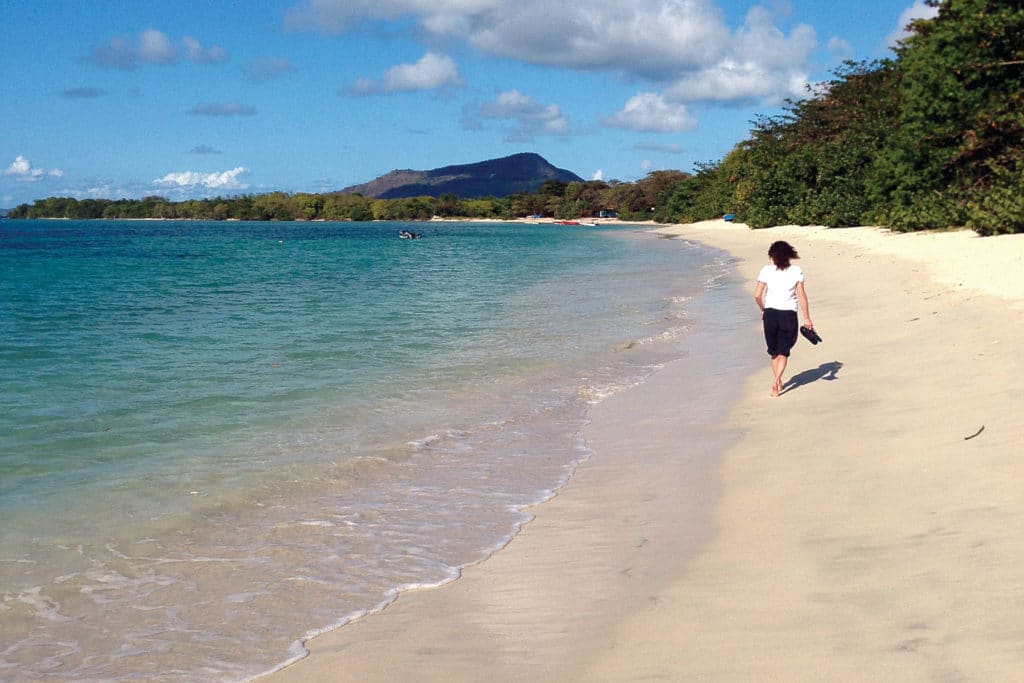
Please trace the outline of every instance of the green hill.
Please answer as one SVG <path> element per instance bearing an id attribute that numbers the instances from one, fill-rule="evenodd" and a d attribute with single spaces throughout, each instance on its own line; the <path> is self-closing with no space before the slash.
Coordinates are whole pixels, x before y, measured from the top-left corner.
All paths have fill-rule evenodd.
<path id="1" fill-rule="evenodd" d="M 518 193 L 535 193 L 545 181 L 581 182 L 582 178 L 568 170 L 556 168 L 537 153 L 521 153 L 506 157 L 468 164 L 447 166 L 431 170 L 395 170 L 366 183 L 341 190 L 344 194 L 360 194 L 367 197 L 389 199 L 427 196 L 438 197 L 450 193 L 461 198 L 504 197 Z"/>

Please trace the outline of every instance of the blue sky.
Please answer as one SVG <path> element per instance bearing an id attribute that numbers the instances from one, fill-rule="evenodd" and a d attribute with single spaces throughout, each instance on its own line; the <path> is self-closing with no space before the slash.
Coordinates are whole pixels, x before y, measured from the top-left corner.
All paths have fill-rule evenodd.
<path id="1" fill-rule="evenodd" d="M 692 170 L 694 162 L 717 161 L 746 136 L 756 115 L 775 113 L 783 99 L 802 96 L 805 84 L 824 80 L 844 59 L 867 60 L 889 56 L 906 20 L 933 12 L 919 0 L 763 0 L 575 0 L 285 0 L 148 1 L 0 0 L 4 39 L 0 45 L 0 208 L 51 196 L 122 198 L 157 194 L 177 200 L 248 192 L 325 192 L 360 183 L 397 168 L 425 169 L 530 151 L 586 178 L 634 181 L 657 169 Z"/>

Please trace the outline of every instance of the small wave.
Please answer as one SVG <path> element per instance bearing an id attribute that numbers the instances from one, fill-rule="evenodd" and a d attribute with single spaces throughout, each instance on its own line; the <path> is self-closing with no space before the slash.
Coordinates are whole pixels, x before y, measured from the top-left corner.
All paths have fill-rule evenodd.
<path id="1" fill-rule="evenodd" d="M 661 342 L 673 341 L 693 333 L 696 328 L 692 325 L 680 325 L 668 328 L 656 334 L 636 339 L 623 342 L 613 347 L 613 351 L 618 353 L 636 348 L 636 347 L 649 345 Z"/>
<path id="2" fill-rule="evenodd" d="M 468 431 L 451 429 L 443 432 L 434 434 L 418 439 L 411 440 L 405 443 L 414 452 L 420 452 L 443 448 L 449 450 L 456 448 L 467 439 Z"/>
<path id="3" fill-rule="evenodd" d="M 654 372 L 661 368 L 663 364 L 654 364 L 640 367 L 639 374 L 606 384 L 597 384 L 584 386 L 578 392 L 578 396 L 590 405 L 595 405 L 626 389 L 637 386 L 645 380 Z"/>
<path id="4" fill-rule="evenodd" d="M 74 618 L 61 613 L 59 603 L 48 596 L 42 593 L 42 587 L 36 586 L 20 593 L 15 599 L 31 608 L 37 617 L 42 618 L 48 621 L 61 623 L 75 621 Z"/>

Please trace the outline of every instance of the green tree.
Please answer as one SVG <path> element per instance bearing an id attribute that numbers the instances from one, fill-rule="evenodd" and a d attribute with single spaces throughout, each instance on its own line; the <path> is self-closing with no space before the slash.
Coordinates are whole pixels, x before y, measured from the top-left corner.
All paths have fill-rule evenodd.
<path id="1" fill-rule="evenodd" d="M 657 210 L 671 195 L 680 184 L 684 183 L 691 177 L 689 173 L 676 170 L 660 170 L 650 172 L 646 177 L 637 182 L 642 194 L 642 201 L 648 210 Z"/>
<path id="2" fill-rule="evenodd" d="M 372 214 L 373 220 L 399 220 L 393 211 L 393 202 L 379 199 L 372 202 Z"/>
<path id="3" fill-rule="evenodd" d="M 354 221 L 368 221 L 373 220 L 372 204 L 371 200 L 360 195 L 349 195 L 346 203 L 348 215 L 348 219 Z"/>
<path id="4" fill-rule="evenodd" d="M 439 198 L 436 209 L 438 217 L 450 217 L 458 215 L 459 207 L 459 200 L 458 196 L 452 193 L 445 193 Z"/>
<path id="5" fill-rule="evenodd" d="M 637 183 L 614 183 L 604 193 L 603 208 L 615 210 L 621 218 L 629 220 L 641 220 L 649 218 L 649 205 L 645 206 L 641 189 Z"/>
<path id="6" fill-rule="evenodd" d="M 257 220 L 267 220 L 286 221 L 294 219 L 290 204 L 290 198 L 284 193 L 279 192 L 269 193 L 270 194 L 258 195 L 253 198 L 252 209 L 256 216 Z"/>
<path id="7" fill-rule="evenodd" d="M 934 19 L 916 22 L 914 33 L 898 48 L 902 107 L 894 143 L 879 165 L 881 190 L 888 203 L 882 215 L 890 225 L 902 229 L 968 224 L 983 234 L 1024 231 L 1024 216 L 1018 211 L 1024 161 L 1024 44 L 1024 4 L 1018 1 L 976 0 L 928 1 L 940 10 Z"/>
<path id="8" fill-rule="evenodd" d="M 512 216 L 519 217 L 523 217 L 537 215 L 543 215 L 544 209 L 544 202 L 539 194 L 516 193 L 508 198 L 510 202 L 510 211 Z"/>
<path id="9" fill-rule="evenodd" d="M 322 196 L 313 194 L 301 193 L 291 197 L 291 214 L 294 219 L 301 220 L 313 220 L 322 217 L 323 205 L 324 201 Z"/>

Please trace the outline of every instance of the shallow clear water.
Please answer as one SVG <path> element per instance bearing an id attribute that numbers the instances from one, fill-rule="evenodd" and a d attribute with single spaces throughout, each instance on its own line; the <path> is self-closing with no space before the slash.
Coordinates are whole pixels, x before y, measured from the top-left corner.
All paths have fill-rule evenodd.
<path id="1" fill-rule="evenodd" d="M 399 224 L 3 221 L 0 232 L 0 679 L 81 679 L 238 680 L 266 671 L 299 654 L 297 640 L 387 604 L 403 588 L 444 583 L 507 542 L 527 518 L 522 508 L 551 496 L 587 453 L 578 436 L 589 406 L 685 352 L 686 336 L 700 331 L 692 303 L 702 297 L 734 295 L 729 264 L 723 256 L 684 241 L 659 239 L 630 229 L 463 223 L 415 224 L 420 240 L 398 240 Z"/>

